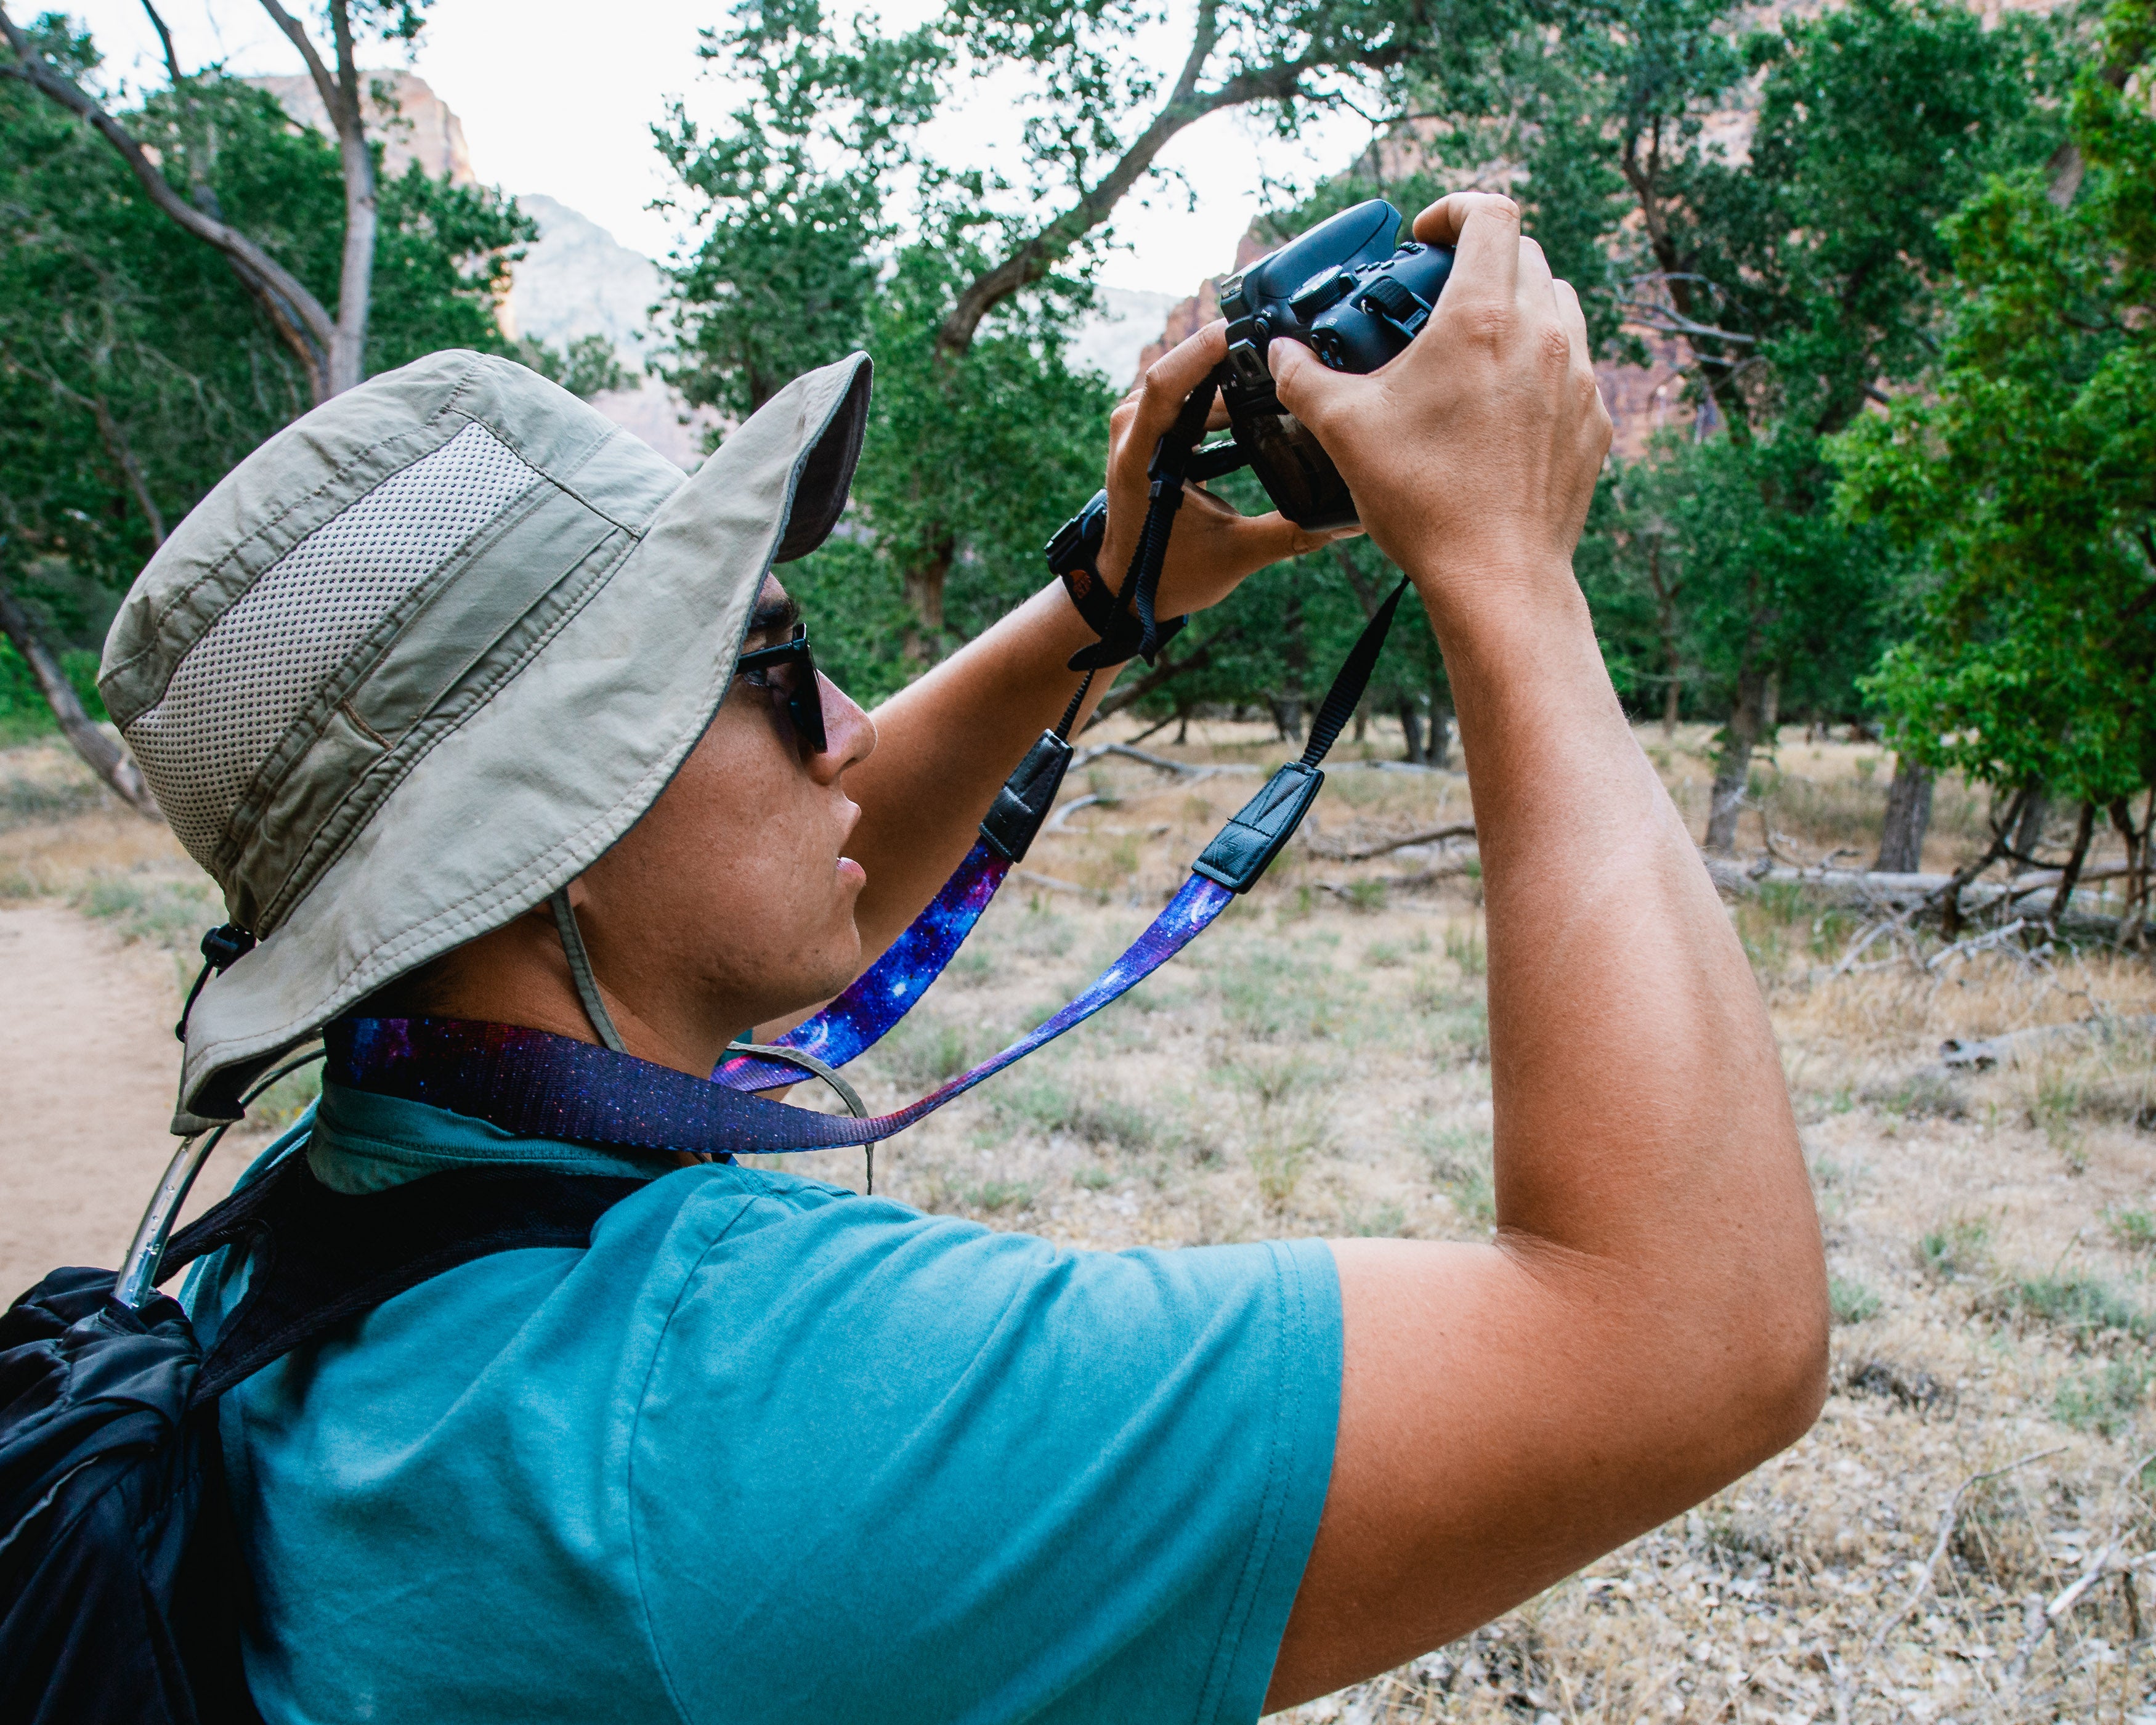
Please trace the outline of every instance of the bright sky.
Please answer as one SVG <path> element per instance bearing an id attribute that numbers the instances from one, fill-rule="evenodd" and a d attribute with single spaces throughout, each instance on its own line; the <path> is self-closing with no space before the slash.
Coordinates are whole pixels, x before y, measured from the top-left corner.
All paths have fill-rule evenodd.
<path id="1" fill-rule="evenodd" d="M 478 177 L 514 193 L 544 193 L 578 210 L 638 250 L 663 257 L 675 237 L 668 216 L 645 208 L 667 188 L 648 130 L 672 97 L 684 97 L 692 115 L 715 118 L 726 110 L 725 86 L 698 74 L 697 29 L 725 16 L 725 0 L 632 0 L 616 12 L 554 0 L 436 0 L 414 65 L 461 120 Z M 1194 210 L 1174 185 L 1157 188 L 1147 208 L 1127 198 L 1116 230 L 1130 249 L 1110 255 L 1101 277 L 1111 285 L 1183 294 L 1230 264 L 1236 241 L 1259 209 L 1265 177 L 1303 184 L 1345 165 L 1367 141 L 1367 128 L 1350 117 L 1326 120 L 1301 143 L 1281 143 L 1235 115 L 1219 115 L 1188 129 L 1163 155 L 1163 165 L 1181 171 L 1198 195 Z M 218 58 L 242 75 L 300 71 L 300 61 L 254 0 L 164 0 L 161 9 L 189 69 Z M 68 9 L 87 23 L 105 59 L 106 80 L 162 85 L 162 54 L 137 0 L 78 0 Z M 973 150 L 984 163 L 1014 149 L 1019 122 L 1008 100 L 988 90 L 939 127 L 937 144 L 948 158 Z M 1171 27 L 1160 31 L 1157 49 L 1164 72 L 1180 54 L 1176 31 L 1190 10 L 1187 0 L 1170 0 Z M 888 0 L 884 15 L 903 25 L 929 14 L 932 0 Z M 395 64 L 380 47 L 367 64 Z"/>

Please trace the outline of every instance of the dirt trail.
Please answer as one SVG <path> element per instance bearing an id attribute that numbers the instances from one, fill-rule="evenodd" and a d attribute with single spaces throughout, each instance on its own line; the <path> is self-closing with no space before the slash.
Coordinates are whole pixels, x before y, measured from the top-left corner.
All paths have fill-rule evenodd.
<path id="1" fill-rule="evenodd" d="M 50 1268 L 64 1263 L 117 1266 L 150 1194 L 177 1144 L 168 1130 L 177 1072 L 172 959 L 149 944 L 128 945 L 74 911 L 46 902 L 0 907 L 0 1301 L 10 1300 Z M 244 1151 L 216 1156 L 200 1181 L 190 1213 L 223 1194 L 246 1159 Z"/>

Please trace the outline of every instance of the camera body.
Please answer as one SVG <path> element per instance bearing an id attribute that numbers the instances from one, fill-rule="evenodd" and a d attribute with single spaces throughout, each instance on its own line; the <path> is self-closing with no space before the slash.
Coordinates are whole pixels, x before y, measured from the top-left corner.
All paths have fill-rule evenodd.
<path id="1" fill-rule="evenodd" d="M 1395 245 L 1401 217 L 1388 202 L 1373 198 L 1334 216 L 1225 281 L 1219 292 L 1229 349 L 1219 377 L 1235 443 L 1279 511 L 1300 526 L 1315 529 L 1353 525 L 1358 520 L 1356 506 L 1336 467 L 1313 436 L 1279 402 L 1265 360 L 1268 344 L 1281 336 L 1304 342 L 1332 369 L 1363 374 L 1378 368 L 1405 347 L 1426 324 L 1453 266 L 1452 249 L 1414 242 Z"/>

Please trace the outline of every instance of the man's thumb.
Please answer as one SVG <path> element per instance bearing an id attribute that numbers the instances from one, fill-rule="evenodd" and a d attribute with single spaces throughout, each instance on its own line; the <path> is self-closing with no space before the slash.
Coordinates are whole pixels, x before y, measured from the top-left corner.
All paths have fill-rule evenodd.
<path id="1" fill-rule="evenodd" d="M 1284 337 L 1274 340 L 1269 346 L 1267 361 L 1281 403 L 1301 422 L 1315 429 L 1328 416 L 1328 410 L 1342 391 L 1353 386 L 1350 376 L 1329 370 L 1310 349 L 1296 340 Z"/>

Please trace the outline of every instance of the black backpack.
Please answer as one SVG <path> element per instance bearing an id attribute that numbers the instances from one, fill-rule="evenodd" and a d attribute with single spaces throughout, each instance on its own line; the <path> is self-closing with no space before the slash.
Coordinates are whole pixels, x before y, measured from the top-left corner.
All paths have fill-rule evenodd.
<path id="1" fill-rule="evenodd" d="M 361 1197 L 336 1194 L 313 1178 L 304 1154 L 293 1154 L 173 1237 L 158 1276 L 229 1244 L 254 1248 L 249 1284 L 206 1358 L 179 1304 L 155 1292 L 136 1310 L 115 1299 L 112 1271 L 57 1269 L 0 1316 L 0 1725 L 137 1722 L 143 1725 L 218 1725 L 259 1720 L 240 1671 L 239 1633 L 251 1588 L 225 1493 L 215 1422 L 221 1393 L 305 1342 L 443 1271 L 491 1253 L 528 1246 L 586 1245 L 597 1218 L 642 1183 L 635 1179 L 486 1169 L 445 1173 Z"/>

